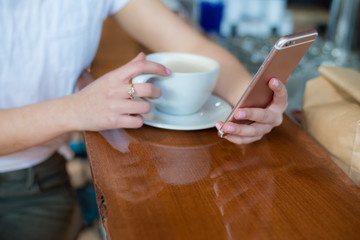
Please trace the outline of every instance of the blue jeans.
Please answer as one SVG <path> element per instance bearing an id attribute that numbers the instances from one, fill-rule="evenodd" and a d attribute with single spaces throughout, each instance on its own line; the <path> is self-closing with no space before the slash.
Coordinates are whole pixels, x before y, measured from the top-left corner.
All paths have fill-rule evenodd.
<path id="1" fill-rule="evenodd" d="M 77 202 L 75 193 L 70 184 L 68 175 L 65 166 L 65 160 L 60 154 L 55 154 L 44 162 L 30 168 L 4 173 L 0 173 L 0 239 L 9 239 L 13 240 L 18 239 L 62 239 L 60 240 L 76 238 L 73 233 L 74 219 L 74 215 L 77 210 Z"/>

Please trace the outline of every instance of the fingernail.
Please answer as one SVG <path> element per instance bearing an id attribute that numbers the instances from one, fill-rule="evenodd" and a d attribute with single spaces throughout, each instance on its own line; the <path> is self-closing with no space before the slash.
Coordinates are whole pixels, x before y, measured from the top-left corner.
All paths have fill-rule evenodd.
<path id="1" fill-rule="evenodd" d="M 227 127 L 227 132 L 231 133 L 232 132 L 234 131 L 234 127 L 230 125 L 230 126 Z"/>
<path id="2" fill-rule="evenodd" d="M 275 87 L 278 87 L 279 85 L 279 81 L 277 79 L 273 79 L 272 85 Z"/>
<path id="3" fill-rule="evenodd" d="M 166 73 L 169 75 L 173 74 L 172 73 L 172 71 L 168 68 L 166 68 Z"/>
<path id="4" fill-rule="evenodd" d="M 239 111 L 238 116 L 239 119 L 241 119 L 245 118 L 246 114 L 245 111 Z"/>
<path id="5" fill-rule="evenodd" d="M 216 128 L 219 129 L 221 128 L 221 124 L 220 123 L 216 123 Z"/>

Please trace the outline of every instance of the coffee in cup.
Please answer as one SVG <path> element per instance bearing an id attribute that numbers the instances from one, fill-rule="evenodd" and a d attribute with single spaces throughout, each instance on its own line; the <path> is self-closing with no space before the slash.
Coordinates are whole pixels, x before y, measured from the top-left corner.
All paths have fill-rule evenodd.
<path id="1" fill-rule="evenodd" d="M 168 52 L 161 52 L 147 55 L 146 59 L 163 65 L 172 71 L 172 75 L 164 77 L 152 74 L 141 74 L 132 79 L 132 84 L 149 82 L 159 87 L 162 91 L 162 96 L 157 99 L 152 99 L 146 98 L 146 100 L 152 103 L 157 110 L 167 114 L 178 115 L 186 115 L 193 114 L 199 111 L 206 102 L 214 89 L 217 81 L 220 66 L 218 62 L 208 57 L 188 53 Z"/>

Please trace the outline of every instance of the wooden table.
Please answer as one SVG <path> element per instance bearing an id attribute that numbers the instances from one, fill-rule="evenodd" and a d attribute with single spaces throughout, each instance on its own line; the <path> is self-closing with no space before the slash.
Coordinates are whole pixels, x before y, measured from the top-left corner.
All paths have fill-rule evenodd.
<path id="1" fill-rule="evenodd" d="M 233 239 L 360 239 L 360 190 L 330 159 L 326 154 L 301 128 L 285 117 L 283 124 L 275 129 L 260 141 L 248 145 L 238 146 L 218 137 L 215 128 L 195 131 L 179 131 L 160 129 L 147 126 L 134 130 L 116 130 L 100 132 L 84 132 L 85 141 L 93 176 L 99 210 L 108 239 Z M 128 57 L 115 62 L 120 65 L 135 55 L 140 48 L 125 34 L 121 39 L 129 42 L 126 46 L 133 49 Z M 94 76 L 112 68 L 113 61 L 104 67 L 97 61 L 102 58 L 100 52 L 94 64 Z"/>

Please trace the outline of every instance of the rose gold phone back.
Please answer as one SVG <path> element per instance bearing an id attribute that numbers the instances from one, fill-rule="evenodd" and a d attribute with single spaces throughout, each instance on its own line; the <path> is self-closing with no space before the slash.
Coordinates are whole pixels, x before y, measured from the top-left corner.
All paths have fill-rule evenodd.
<path id="1" fill-rule="evenodd" d="M 272 78 L 276 78 L 285 84 L 288 80 L 291 74 L 297 65 L 317 36 L 317 32 L 314 30 L 286 36 L 280 38 L 256 74 L 245 92 L 234 109 L 225 122 L 230 121 L 237 123 L 248 124 L 252 121 L 236 120 L 233 115 L 236 109 L 241 108 L 265 108 L 271 103 L 273 96 L 272 90 L 268 87 L 268 83 Z"/>
<path id="2" fill-rule="evenodd" d="M 276 78 L 285 84 L 288 80 L 291 74 L 312 43 L 314 41 L 305 41 L 307 42 L 294 47 L 294 45 L 287 47 L 276 48 L 276 45 L 273 49 L 271 53 L 264 63 L 263 63 L 258 72 L 259 76 L 255 76 L 254 78 L 259 77 L 261 82 L 262 80 L 267 84 L 255 84 L 256 80 L 249 88 L 255 88 L 251 91 L 247 90 L 253 93 L 246 96 L 246 100 L 242 101 L 239 105 L 239 107 L 257 107 L 262 108 L 267 106 L 271 101 L 273 96 L 273 92 L 268 88 L 268 83 L 272 78 Z"/>

